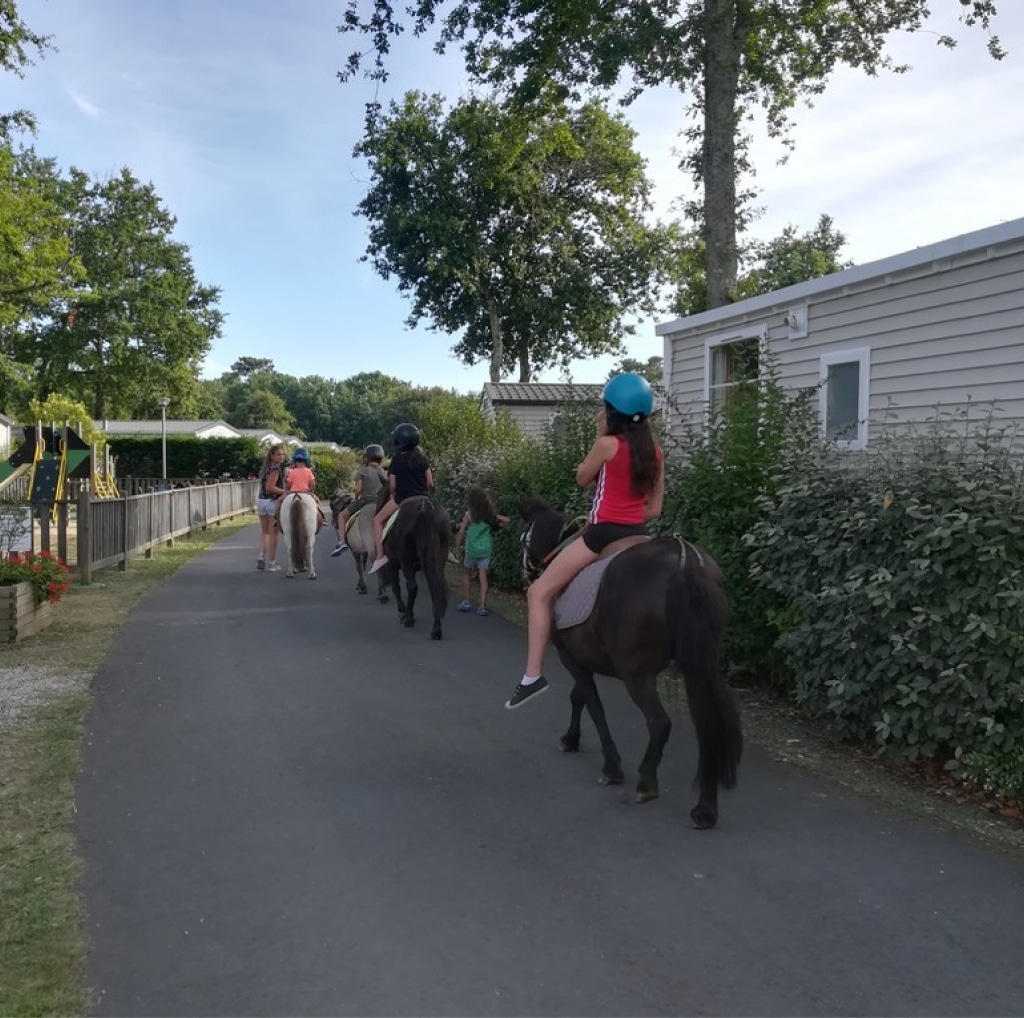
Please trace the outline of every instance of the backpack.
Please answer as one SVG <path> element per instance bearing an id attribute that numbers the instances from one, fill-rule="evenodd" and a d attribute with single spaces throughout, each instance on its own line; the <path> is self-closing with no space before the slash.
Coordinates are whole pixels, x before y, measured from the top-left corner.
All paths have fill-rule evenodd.
<path id="1" fill-rule="evenodd" d="M 485 521 L 471 521 L 468 526 L 466 535 L 465 554 L 467 558 L 476 559 L 488 558 L 491 554 L 493 547 L 491 528 L 490 524 Z"/>

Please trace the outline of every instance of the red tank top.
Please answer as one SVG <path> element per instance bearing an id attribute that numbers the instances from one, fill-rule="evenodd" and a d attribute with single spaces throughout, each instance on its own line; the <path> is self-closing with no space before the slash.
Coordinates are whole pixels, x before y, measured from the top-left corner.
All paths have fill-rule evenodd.
<path id="1" fill-rule="evenodd" d="M 631 486 L 630 464 L 631 460 L 629 446 L 621 436 L 617 436 L 618 448 L 613 457 L 604 463 L 596 480 L 596 488 L 590 513 L 588 518 L 590 523 L 613 523 L 633 525 L 644 523 L 644 506 L 647 496 L 638 496 L 633 493 Z M 655 449 L 660 464 L 662 457 L 660 448 Z"/>

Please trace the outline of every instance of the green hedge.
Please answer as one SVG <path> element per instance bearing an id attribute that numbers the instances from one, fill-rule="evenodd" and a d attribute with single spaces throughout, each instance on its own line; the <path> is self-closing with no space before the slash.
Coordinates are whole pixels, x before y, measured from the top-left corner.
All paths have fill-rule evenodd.
<path id="1" fill-rule="evenodd" d="M 240 479 L 259 471 L 265 455 L 257 440 L 249 437 L 227 438 L 198 438 L 194 436 L 168 435 L 167 440 L 167 477 L 172 478 L 208 478 L 221 477 Z M 115 470 L 118 477 L 141 477 L 158 478 L 162 476 L 162 440 L 160 436 L 151 437 L 125 436 L 107 438 L 107 442 L 116 461 Z"/>
<path id="2" fill-rule="evenodd" d="M 772 619 L 779 632 L 777 646 L 794 674 L 796 699 L 830 720 L 843 737 L 874 742 L 894 757 L 940 759 L 972 781 L 999 793 L 1024 797 L 1024 506 L 1024 461 L 988 427 L 966 438 L 938 426 L 929 435 L 886 439 L 881 450 L 867 457 L 817 457 L 763 504 L 764 516 L 748 536 L 754 582 L 781 598 L 787 607 Z"/>

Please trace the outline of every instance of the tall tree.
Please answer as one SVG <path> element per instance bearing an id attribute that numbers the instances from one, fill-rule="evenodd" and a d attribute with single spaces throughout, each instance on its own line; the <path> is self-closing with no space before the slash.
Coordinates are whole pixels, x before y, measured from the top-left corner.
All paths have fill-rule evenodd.
<path id="1" fill-rule="evenodd" d="M 169 396 L 178 417 L 195 411 L 200 363 L 220 331 L 223 317 L 217 307 L 219 289 L 197 282 L 187 247 L 171 238 L 176 221 L 163 205 L 151 185 L 138 182 L 126 168 L 109 180 L 93 182 L 83 173 L 72 168 L 64 193 L 67 215 L 74 219 L 75 249 L 86 272 L 70 299 L 57 298 L 19 335 L 19 360 L 36 366 L 41 392 L 63 391 L 87 403 L 96 418 L 136 414 L 151 416 L 158 396 Z"/>
<path id="2" fill-rule="evenodd" d="M 296 432 L 295 419 L 282 399 L 273 392 L 265 389 L 254 389 L 246 394 L 228 418 L 228 423 L 240 428 L 269 428 L 287 435 Z"/>
<path id="3" fill-rule="evenodd" d="M 738 300 L 777 290 L 850 267 L 854 263 L 841 259 L 841 252 L 846 243 L 846 236 L 836 229 L 830 216 L 822 214 L 814 229 L 799 235 L 795 226 L 789 224 L 779 236 L 766 242 L 752 241 L 741 253 L 743 269 L 733 291 Z M 702 259 L 703 243 L 697 235 L 677 236 L 675 271 L 677 288 L 672 310 L 679 315 L 696 314 L 709 309 L 706 280 Z"/>
<path id="4" fill-rule="evenodd" d="M 608 380 L 622 372 L 631 372 L 641 375 L 649 382 L 653 384 L 661 384 L 663 377 L 663 359 L 659 356 L 650 356 L 646 362 L 627 357 L 622 359 L 608 374 Z"/>
<path id="5" fill-rule="evenodd" d="M 52 299 L 70 294 L 72 283 L 82 277 L 83 269 L 72 250 L 72 225 L 63 212 L 58 199 L 60 183 L 54 163 L 37 157 L 31 149 L 16 152 L 10 143 L 0 141 L 0 404 L 7 413 L 18 414 L 25 409 L 32 393 L 34 374 L 32 365 L 19 363 L 16 339 L 18 327 L 35 316 Z"/>
<path id="6" fill-rule="evenodd" d="M 929 0 L 686 0 L 609 4 L 603 0 L 419 0 L 397 11 L 392 0 L 351 0 L 341 29 L 369 35 L 376 56 L 370 77 L 387 78 L 386 60 L 392 38 L 404 30 L 406 12 L 417 35 L 441 22 L 437 48 L 461 44 L 469 72 L 476 78 L 530 97 L 553 82 L 568 94 L 591 87 L 612 89 L 625 77 L 632 83 L 627 100 L 653 85 L 671 85 L 690 96 L 690 112 L 697 123 L 686 133 L 692 145 L 683 163 L 703 189 L 703 199 L 689 210 L 703 241 L 708 307 L 716 307 L 733 300 L 739 265 L 738 232 L 744 221 L 738 180 L 745 165 L 744 137 L 739 126 L 746 112 L 760 105 L 766 112 L 769 133 L 786 138 L 790 113 L 798 102 L 823 92 L 835 67 L 846 64 L 874 75 L 883 70 L 905 71 L 885 50 L 886 40 L 896 32 L 923 30 L 930 15 Z M 958 10 L 961 22 L 988 31 L 997 8 L 994 0 L 945 0 Z M 362 53 L 352 54 L 340 76 L 345 79 L 360 70 Z M 989 34 L 989 52 L 998 59 L 1004 56 L 997 37 Z M 940 34 L 938 43 L 952 48 L 954 39 Z"/>
<path id="7" fill-rule="evenodd" d="M 410 92 L 386 111 L 370 108 L 364 137 L 354 152 L 370 162 L 371 185 L 357 209 L 370 223 L 367 257 L 384 278 L 397 277 L 400 289 L 414 297 L 409 324 L 428 318 L 435 329 L 464 333 L 454 352 L 468 364 L 489 359 L 492 382 L 518 364 L 520 381 L 529 381 L 534 368 L 617 351 L 632 327 L 625 318 L 648 301 L 661 232 L 644 224 L 650 190 L 641 157 L 632 149 L 634 131 L 595 102 L 571 110 L 543 93 L 528 105 L 509 109 L 489 99 L 469 98 L 447 112 L 442 97 Z"/>
<path id="8" fill-rule="evenodd" d="M 49 37 L 34 32 L 23 21 L 14 0 L 0 0 L 0 70 L 23 78 L 25 69 L 33 63 L 33 55 L 40 55 L 50 44 Z M 30 112 L 23 110 L 5 111 L 0 109 L 0 139 L 8 138 L 14 130 L 34 130 L 35 120 Z"/>

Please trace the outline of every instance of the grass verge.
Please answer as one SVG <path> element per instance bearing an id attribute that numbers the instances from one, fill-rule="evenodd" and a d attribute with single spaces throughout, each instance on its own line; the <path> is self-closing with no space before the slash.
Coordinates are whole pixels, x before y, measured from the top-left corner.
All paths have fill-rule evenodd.
<path id="1" fill-rule="evenodd" d="M 950 782 L 946 776 L 929 768 L 895 764 L 873 754 L 869 748 L 839 742 L 823 722 L 807 717 L 792 704 L 755 689 L 734 689 L 741 706 L 745 739 L 779 761 L 796 766 L 856 794 L 869 797 L 889 807 L 932 821 L 943 827 L 967 833 L 1002 851 L 1024 854 L 1024 823 L 1013 806 L 1003 816 L 1004 805 Z M 526 607 L 524 595 L 502 591 L 491 586 L 487 602 L 492 611 L 519 626 L 526 626 Z M 659 678 L 659 691 L 666 708 L 674 714 L 689 718 L 682 682 L 668 672 Z M 460 590 L 461 569 L 449 564 L 449 582 L 453 590 Z"/>
<path id="2" fill-rule="evenodd" d="M 73 828 L 73 791 L 78 772 L 85 717 L 90 704 L 89 684 L 126 616 L 142 595 L 174 573 L 185 562 L 223 538 L 252 523 L 254 517 L 248 515 L 177 541 L 173 547 L 158 550 L 151 559 L 135 559 L 127 571 L 104 570 L 89 588 L 73 587 L 56 607 L 56 619 L 49 628 L 21 645 L 0 645 L 0 669 L 32 669 L 62 679 L 41 703 L 33 703 L 0 734 L 0 1016 L 79 1015 L 89 1013 L 91 1003 L 83 985 L 86 944 L 83 927 L 84 907 L 78 891 L 80 864 L 75 851 Z"/>

